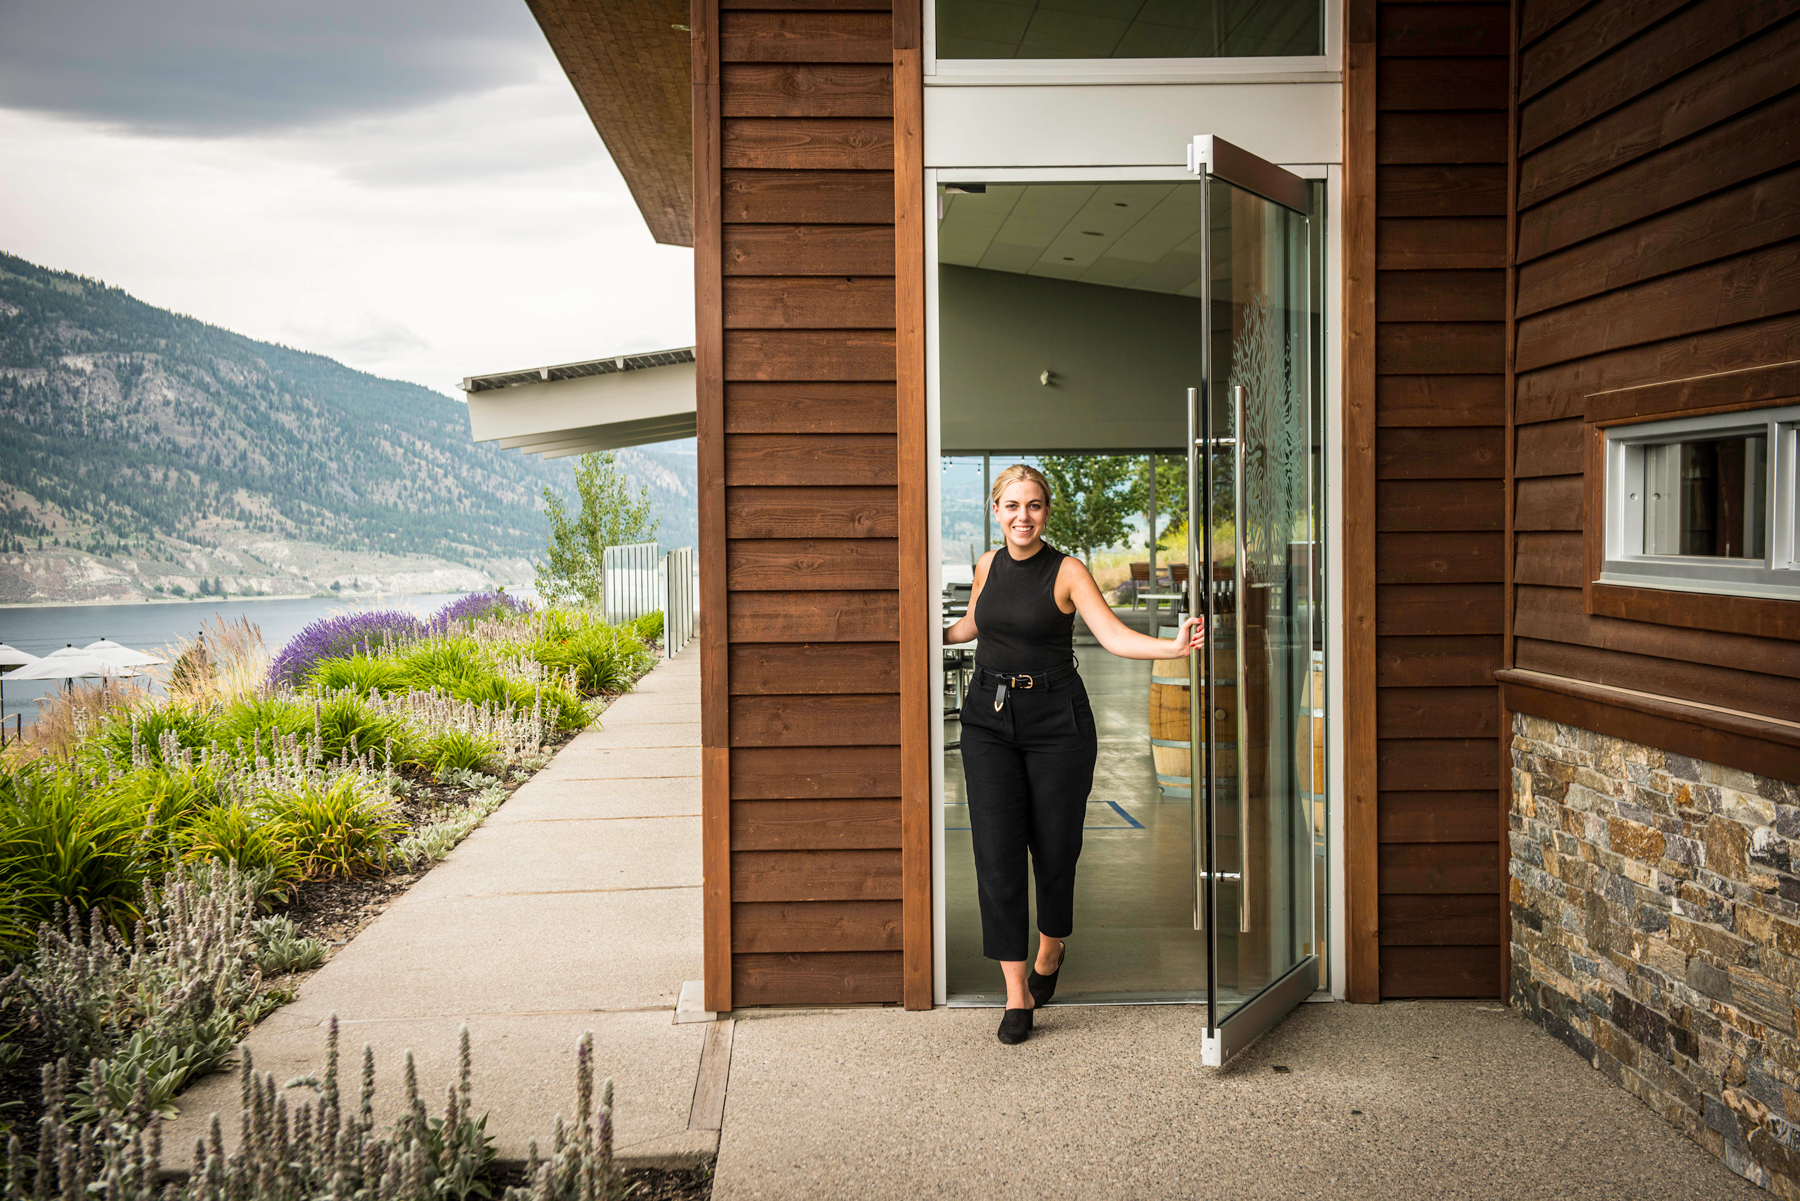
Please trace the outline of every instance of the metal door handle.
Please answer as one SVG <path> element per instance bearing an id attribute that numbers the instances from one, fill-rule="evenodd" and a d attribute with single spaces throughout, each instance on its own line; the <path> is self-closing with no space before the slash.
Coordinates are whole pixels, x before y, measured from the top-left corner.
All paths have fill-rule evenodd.
<path id="1" fill-rule="evenodd" d="M 1234 471 L 1233 476 L 1235 574 L 1239 585 L 1237 602 L 1241 606 L 1245 586 L 1249 584 L 1247 557 L 1244 465 L 1247 389 L 1241 385 L 1232 385 L 1235 424 L 1233 442 Z M 1248 897 L 1251 873 L 1248 839 L 1248 813 L 1249 793 L 1243 732 L 1240 728 L 1240 743 L 1237 758 L 1238 785 L 1236 789 L 1239 831 L 1238 843 L 1240 867 L 1238 890 L 1240 932 L 1248 932 L 1250 928 Z M 1236 644 L 1237 668 L 1237 704 L 1242 707 L 1246 691 L 1245 623 L 1239 614 Z"/>

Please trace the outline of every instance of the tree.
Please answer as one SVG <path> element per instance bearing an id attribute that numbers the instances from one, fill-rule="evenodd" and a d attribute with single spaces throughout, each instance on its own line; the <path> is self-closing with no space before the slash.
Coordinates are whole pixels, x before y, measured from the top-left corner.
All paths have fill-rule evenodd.
<path id="1" fill-rule="evenodd" d="M 556 490 L 546 486 L 543 493 L 551 530 L 545 561 L 535 562 L 537 591 L 551 604 L 576 603 L 596 608 L 602 601 L 602 557 L 605 547 L 646 541 L 654 536 L 658 525 L 647 488 L 640 488 L 634 499 L 625 473 L 617 466 L 615 451 L 581 455 L 575 473 L 577 512 L 571 517 L 566 499 Z"/>
<path id="2" fill-rule="evenodd" d="M 1161 527 L 1152 535 L 1157 540 L 1178 532 L 1187 524 L 1188 465 L 1186 458 L 1178 454 L 1160 454 L 1155 456 L 1156 472 L 1155 511 Z M 1133 481 L 1135 512 L 1143 516 L 1148 530 L 1151 521 L 1149 481 L 1150 477 L 1150 456 L 1135 460 Z"/>
<path id="3" fill-rule="evenodd" d="M 1119 545 L 1129 537 L 1129 519 L 1138 509 L 1136 467 L 1138 460 L 1132 456 L 1042 456 L 1039 466 L 1052 486 L 1053 496 L 1045 532 L 1047 540 L 1087 562 L 1095 549 Z"/>

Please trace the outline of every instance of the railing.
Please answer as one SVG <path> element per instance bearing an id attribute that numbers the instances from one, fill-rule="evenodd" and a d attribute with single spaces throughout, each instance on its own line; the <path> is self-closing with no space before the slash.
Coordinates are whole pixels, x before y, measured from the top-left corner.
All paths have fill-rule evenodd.
<path id="1" fill-rule="evenodd" d="M 657 543 L 646 543 L 604 547 L 602 562 L 602 606 L 604 619 L 610 624 L 625 624 L 658 609 L 661 602 L 659 582 Z"/>
<path id="2" fill-rule="evenodd" d="M 696 592 L 694 567 L 694 552 L 692 547 L 681 547 L 670 551 L 662 561 L 659 572 L 663 599 L 665 656 L 672 657 L 679 653 L 695 635 Z"/>

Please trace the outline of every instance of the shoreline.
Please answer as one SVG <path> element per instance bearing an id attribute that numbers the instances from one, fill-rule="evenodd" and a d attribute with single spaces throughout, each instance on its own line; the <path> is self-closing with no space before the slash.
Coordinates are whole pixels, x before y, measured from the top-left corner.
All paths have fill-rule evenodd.
<path id="1" fill-rule="evenodd" d="M 52 607 L 87 607 L 113 605 L 180 605 L 303 600 L 378 600 L 388 597 L 403 597 L 417 595 L 467 595 L 479 591 L 491 591 L 526 586 L 509 584 L 487 589 L 450 589 L 441 593 L 387 592 L 332 593 L 322 592 L 245 596 L 163 597 L 132 599 L 60 600 L 18 602 L 0 602 L 0 610 L 37 609 Z M 508 595 L 528 595 L 522 590 Z"/>

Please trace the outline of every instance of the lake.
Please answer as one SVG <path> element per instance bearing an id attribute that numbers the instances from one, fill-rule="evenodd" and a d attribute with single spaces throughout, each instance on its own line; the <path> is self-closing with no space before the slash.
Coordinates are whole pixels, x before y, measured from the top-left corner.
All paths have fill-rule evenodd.
<path id="1" fill-rule="evenodd" d="M 424 618 L 461 594 L 432 594 L 353 599 L 323 598 L 258 599 L 99 605 L 25 606 L 0 609 L 0 641 L 39 657 L 72 644 L 79 647 L 103 638 L 158 655 L 183 639 L 192 640 L 204 624 L 217 617 L 230 622 L 244 616 L 259 628 L 272 655 L 305 626 L 321 618 L 349 612 L 379 609 L 406 609 Z M 38 711 L 36 700 L 63 686 L 57 681 L 12 681 L 4 684 L 4 717 L 9 726 L 14 713 L 23 713 L 26 726 L 34 721 Z"/>

